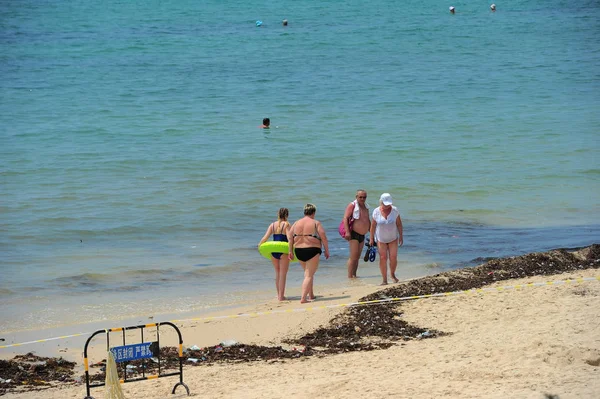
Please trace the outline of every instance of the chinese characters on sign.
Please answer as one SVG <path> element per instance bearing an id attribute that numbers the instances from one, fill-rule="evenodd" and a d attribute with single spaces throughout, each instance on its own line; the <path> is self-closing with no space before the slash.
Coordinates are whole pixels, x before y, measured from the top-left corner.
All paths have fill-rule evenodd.
<path id="1" fill-rule="evenodd" d="M 110 349 L 117 363 L 122 362 L 154 357 L 158 357 L 159 353 L 159 349 L 158 342 L 147 342 L 110 348 Z"/>

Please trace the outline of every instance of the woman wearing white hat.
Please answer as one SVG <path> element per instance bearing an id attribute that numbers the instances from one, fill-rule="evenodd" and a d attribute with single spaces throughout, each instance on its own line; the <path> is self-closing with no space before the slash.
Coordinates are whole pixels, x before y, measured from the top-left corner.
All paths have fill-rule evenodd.
<path id="1" fill-rule="evenodd" d="M 387 285 L 387 263 L 389 258 L 390 268 L 390 273 L 392 280 L 396 283 L 399 281 L 395 275 L 397 264 L 397 258 L 398 246 L 403 246 L 403 227 L 399 212 L 393 204 L 392 196 L 388 193 L 383 193 L 380 198 L 380 206 L 373 210 L 370 232 L 370 245 L 374 245 L 375 240 L 378 246 L 380 271 L 383 279 L 382 285 Z"/>

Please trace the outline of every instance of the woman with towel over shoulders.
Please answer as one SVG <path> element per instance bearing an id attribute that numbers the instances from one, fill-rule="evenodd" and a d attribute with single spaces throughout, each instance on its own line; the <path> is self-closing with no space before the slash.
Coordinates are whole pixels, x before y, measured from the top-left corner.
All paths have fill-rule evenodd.
<path id="1" fill-rule="evenodd" d="M 381 285 L 388 285 L 387 274 L 387 263 L 389 258 L 389 264 L 391 279 L 396 283 L 399 281 L 395 274 L 397 266 L 397 258 L 398 246 L 403 246 L 403 227 L 399 212 L 393 204 L 392 196 L 388 193 L 383 193 L 380 198 L 380 206 L 373 210 L 370 232 L 370 246 L 376 241 L 380 258 L 379 261 L 380 270 L 383 280 Z"/>

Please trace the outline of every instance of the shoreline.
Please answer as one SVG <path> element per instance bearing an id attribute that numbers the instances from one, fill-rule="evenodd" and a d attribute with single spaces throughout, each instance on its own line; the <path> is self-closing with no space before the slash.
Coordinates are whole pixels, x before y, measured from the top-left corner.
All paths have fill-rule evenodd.
<path id="1" fill-rule="evenodd" d="M 58 327 L 84 320 L 111 321 L 121 317 L 132 318 L 168 313 L 174 311 L 203 313 L 207 307 L 234 304 L 246 301 L 248 296 L 263 295 L 265 299 L 271 297 L 273 268 L 256 250 L 245 244 L 236 252 L 228 252 L 224 255 L 222 267 L 211 267 L 211 261 L 205 259 L 207 268 L 196 261 L 167 263 L 159 273 L 153 263 L 143 268 L 134 267 L 125 271 L 114 269 L 92 271 L 87 265 L 84 270 L 67 272 L 59 267 L 54 271 L 50 256 L 47 267 L 32 266 L 31 273 L 40 279 L 24 284 L 7 278 L 1 309 L 5 319 L 0 324 L 0 333 Z M 422 245 L 403 247 L 399 261 L 399 276 L 402 280 L 467 266 L 473 266 L 484 257 L 510 256 L 562 246 L 588 245 L 600 231 L 597 225 L 583 226 L 571 229 L 503 229 L 496 226 L 450 225 L 423 222 L 413 234 L 412 241 L 427 243 L 432 251 Z M 345 262 L 347 258 L 347 242 L 336 237 L 337 255 L 321 263 L 317 276 L 317 282 L 341 284 L 345 281 Z M 380 279 L 377 264 L 365 263 L 360 260 L 359 277 L 375 282 Z M 288 287 L 293 288 L 301 283 L 300 267 L 290 269 Z M 98 250 L 90 241 L 81 251 L 87 255 Z M 57 274 L 54 279 L 44 275 L 47 271 Z M 197 253 L 215 252 L 196 248 Z M 188 250 L 192 243 L 182 245 Z M 485 241 L 472 237 L 486 237 Z M 517 236 L 522 242 L 515 243 Z M 152 262 L 161 262 L 160 257 Z M 250 288 L 258 288 L 254 293 Z M 80 260 L 86 262 L 88 257 Z M 62 254 L 70 259 L 70 255 Z"/>
<path id="2" fill-rule="evenodd" d="M 565 353 L 590 367 L 596 378 L 600 369 L 600 338 L 585 329 L 583 325 L 592 323 L 600 314 L 600 288 L 596 280 L 586 283 L 547 285 L 548 280 L 583 277 L 598 279 L 598 261 L 591 266 L 559 273 L 528 276 L 514 280 L 501 278 L 501 274 L 507 270 L 498 267 L 527 259 L 533 261 L 549 253 L 536 253 L 517 257 L 496 260 L 477 267 L 457 270 L 384 287 L 353 287 L 335 292 L 328 292 L 318 301 L 306 307 L 305 311 L 294 311 L 301 306 L 294 302 L 257 304 L 241 311 L 256 314 L 252 316 L 225 317 L 221 319 L 188 321 L 181 325 L 185 347 L 196 345 L 202 347 L 233 339 L 241 344 L 280 345 L 283 339 L 290 336 L 315 335 L 315 331 L 326 329 L 334 317 L 375 307 L 353 307 L 347 312 L 345 307 L 336 305 L 377 297 L 383 297 L 402 290 L 404 286 L 429 286 L 433 280 L 450 280 L 456 276 L 475 275 L 483 266 L 496 267 L 496 273 L 485 274 L 498 280 L 484 287 L 494 288 L 489 295 L 474 292 L 464 295 L 447 295 L 402 303 L 400 318 L 445 333 L 433 339 L 414 339 L 397 341 L 387 349 L 368 351 L 357 351 L 324 357 L 316 356 L 299 359 L 252 362 L 248 364 L 226 364 L 216 363 L 211 367 L 185 367 L 185 374 L 193 393 L 207 390 L 206 384 L 217 390 L 211 391 L 210 397 L 237 397 L 243 392 L 229 386 L 215 387 L 205 381 L 207 373 L 213 378 L 223 378 L 214 374 L 216 370 L 226 370 L 235 374 L 241 373 L 254 380 L 260 380 L 266 390 L 265 369 L 273 371 L 274 363 L 293 370 L 296 376 L 306 371 L 305 362 L 310 362 L 311 371 L 307 374 L 319 380 L 319 373 L 324 373 L 323 367 L 339 369 L 334 359 L 350 359 L 354 362 L 367 363 L 376 368 L 393 358 L 397 361 L 406 362 L 403 351 L 408 350 L 424 368 L 419 375 L 415 375 L 416 381 L 425 378 L 421 374 L 432 367 L 425 359 L 441 355 L 430 350 L 439 343 L 448 351 L 473 347 L 483 352 L 483 360 L 490 358 L 509 367 L 508 360 L 504 359 L 507 351 L 513 355 L 510 348 L 501 349 L 503 344 L 526 344 L 531 340 L 506 335 L 505 329 L 510 327 L 513 320 L 527 324 L 523 317 L 534 322 L 539 334 L 562 332 L 560 318 L 555 317 L 557 312 L 564 317 L 577 317 L 579 322 L 568 327 L 578 329 L 575 335 L 563 331 L 561 337 L 566 341 L 584 339 L 576 354 L 570 348 Z M 124 384 L 128 397 L 136 397 L 142 389 L 145 398 L 164 397 L 165 387 L 169 386 L 168 377 L 154 382 Z M 75 397 L 86 389 L 84 385 L 72 386 L 66 386 L 43 391 L 48 398 Z M 556 303 L 556 295 L 561 295 L 580 304 L 565 313 Z M 536 352 L 541 348 L 557 346 L 553 341 L 533 336 L 540 347 L 528 348 L 538 360 L 543 354 Z M 261 386 L 252 388 L 242 381 L 237 381 L 251 391 L 248 397 L 281 397 L 260 390 Z M 592 392 L 600 392 L 600 385 L 589 379 L 587 391 L 573 388 L 585 396 Z M 359 371 L 360 378 L 348 375 L 346 383 L 352 386 L 352 380 L 370 379 L 369 370 Z M 510 301 L 511 305 L 480 320 L 482 312 L 487 312 Z M 481 342 L 477 334 L 486 336 L 487 343 L 494 341 L 501 348 L 490 352 L 485 340 Z M 324 397 L 341 397 L 346 388 L 326 391 Z M 477 394 L 459 395 L 463 397 L 496 397 L 484 395 L 480 385 L 476 390 Z M 469 366 L 459 359 L 446 359 L 446 363 L 455 364 L 463 368 Z M 380 392 L 365 390 L 360 391 L 367 397 L 383 397 Z M 21 398 L 36 397 L 30 393 L 8 394 L 9 398 Z M 522 289 L 507 290 L 501 287 L 511 283 L 524 285 Z M 549 258 L 551 262 L 559 262 L 563 253 L 559 251 L 548 251 L 556 253 Z M 468 324 L 474 323 L 471 333 L 463 330 L 459 319 Z M 509 310 L 513 313 L 508 321 L 502 322 L 502 314 Z M 527 283 L 541 282 L 541 288 L 525 288 Z M 308 392 L 315 387 L 307 381 L 302 383 Z M 161 396 L 151 396 L 159 386 L 163 390 Z M 462 309 L 465 303 L 478 309 L 475 314 L 472 309 Z M 568 383 L 567 379 L 555 377 L 556 381 Z M 452 392 L 437 392 L 444 396 L 452 396 Z M 524 397 L 542 397 L 529 392 Z M 206 316 L 228 316 L 221 312 Z M 348 373 L 340 371 L 336 376 L 341 378 Z M 588 369 L 580 378 L 589 378 Z M 300 391 L 294 396 L 309 397 Z M 543 328 L 547 323 L 553 326 L 547 331 Z M 529 377 L 523 372 L 522 379 L 526 382 Z M 506 342 L 496 342 L 503 336 Z M 291 388 L 279 386 L 285 392 Z M 76 355 L 81 348 L 70 353 Z M 522 325 L 521 330 L 532 326 Z M 457 311 L 461 317 L 452 316 Z M 551 316 L 544 314 L 544 307 Z M 481 329 L 485 324 L 489 330 Z M 337 360 L 349 366 L 344 360 Z M 563 389 L 561 396 L 568 391 Z M 562 387 L 556 384 L 555 389 Z M 365 387 L 354 387 L 359 390 Z"/>
<path id="3" fill-rule="evenodd" d="M 232 285 L 221 283 L 223 292 L 219 294 L 212 289 L 207 292 L 201 287 L 192 292 L 189 286 L 184 287 L 183 292 L 177 298 L 177 292 L 172 288 L 153 297 L 151 291 L 139 293 L 140 299 L 132 298 L 133 293 L 124 299 L 119 299 L 118 295 L 111 293 L 104 299 L 96 299 L 86 304 L 86 297 L 74 297 L 66 301 L 60 298 L 57 304 L 55 298 L 45 299 L 43 304 L 36 302 L 27 305 L 35 311 L 22 313 L 11 311 L 0 325 L 0 337 L 24 334 L 32 337 L 31 340 L 47 338 L 35 335 L 35 331 L 59 331 L 58 335 L 71 333 L 83 324 L 94 324 L 107 328 L 125 323 L 135 323 L 146 322 L 149 317 L 163 321 L 210 313 L 226 309 L 242 308 L 270 301 L 275 291 L 273 266 L 264 262 L 259 267 L 264 281 L 243 285 L 236 283 Z M 368 262 L 361 264 L 359 270 L 362 274 L 358 280 L 351 281 L 342 276 L 342 269 L 345 269 L 345 260 L 340 259 L 335 263 L 329 262 L 321 266 L 316 278 L 317 289 L 323 292 L 358 285 L 375 285 L 379 279 L 377 263 Z M 301 267 L 296 263 L 289 271 L 286 289 L 287 296 L 293 298 L 299 296 L 303 277 Z M 428 271 L 409 266 L 405 279 L 427 275 Z M 16 318 L 25 316 L 28 321 L 11 323 Z M 48 311 L 52 312 L 52 321 L 47 321 L 44 313 Z M 100 293 L 89 293 L 92 298 L 101 298 Z M 18 308 L 25 306 L 23 302 L 18 304 Z M 119 311 L 121 303 L 126 307 Z M 90 321 L 82 324 L 81 320 Z"/>
<path id="4" fill-rule="evenodd" d="M 288 300 L 279 302 L 274 298 L 274 291 L 272 300 L 259 300 L 213 307 L 200 311 L 191 311 L 143 316 L 85 323 L 67 324 L 54 327 L 39 329 L 7 331 L 1 335 L 6 341 L 0 342 L 0 346 L 9 346 L 0 350 L 0 359 L 9 359 L 17 355 L 32 352 L 37 355 L 47 357 L 60 356 L 68 360 L 80 363 L 84 342 L 94 331 L 107 329 L 141 325 L 158 322 L 172 322 L 183 328 L 213 319 L 254 318 L 253 314 L 260 312 L 277 312 L 280 308 L 287 312 L 301 312 L 313 307 L 338 306 L 346 302 L 354 302 L 362 296 L 370 294 L 378 289 L 387 288 L 360 281 L 352 281 L 337 285 L 330 284 L 317 287 L 317 300 L 307 306 L 300 304 L 300 287 L 294 287 L 289 290 Z M 219 343 L 200 339 L 199 342 L 191 343 L 187 346 L 198 345 L 206 346 Z"/>
<path id="5" fill-rule="evenodd" d="M 273 268 L 255 249 L 242 244 L 239 260 L 228 251 L 222 269 L 217 267 L 204 270 L 203 264 L 168 266 L 159 273 L 152 264 L 142 269 L 82 271 L 65 275 L 58 267 L 56 279 L 44 278 L 31 284 L 24 296 L 18 293 L 23 289 L 17 282 L 14 295 L 7 291 L 0 309 L 4 317 L 0 325 L 0 337 L 15 332 L 74 326 L 82 320 L 114 324 L 119 319 L 133 319 L 154 316 L 164 320 L 176 312 L 197 313 L 212 311 L 214 307 L 243 305 L 250 298 L 254 302 L 257 295 L 269 300 L 273 287 Z M 431 223 L 421 225 L 420 230 L 414 231 L 416 242 L 428 242 L 432 250 L 428 251 L 410 245 L 403 249 L 399 260 L 398 277 L 403 280 L 474 265 L 488 257 L 512 256 L 537 250 L 545 250 L 562 246 L 587 245 L 593 242 L 588 236 L 598 236 L 598 226 L 593 225 L 572 230 L 564 229 L 505 230 L 494 226 L 450 225 Z M 317 284 L 346 285 L 345 264 L 347 257 L 347 243 L 339 237 L 338 255 L 322 262 L 316 276 Z M 358 276 L 375 284 L 380 281 L 379 271 L 376 263 L 361 261 Z M 288 287 L 292 289 L 301 285 L 301 269 L 290 268 Z M 485 236 L 487 240 L 472 242 L 478 234 Z M 519 237 L 523 242 L 515 246 L 514 237 Z M 12 283 L 8 277 L 6 287 L 13 289 Z M 49 264 L 45 271 L 50 271 L 54 268 Z M 185 275 L 185 283 L 177 283 Z M 34 266 L 31 274 L 38 275 Z M 44 338 L 35 335 L 32 339 Z M 124 287 L 136 288 L 130 291 Z M 193 251 L 205 252 L 197 248 Z"/>

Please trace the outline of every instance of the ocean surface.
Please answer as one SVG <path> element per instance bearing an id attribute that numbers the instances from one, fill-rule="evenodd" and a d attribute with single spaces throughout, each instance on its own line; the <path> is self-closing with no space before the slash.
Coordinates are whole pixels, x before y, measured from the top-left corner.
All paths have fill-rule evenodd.
<path id="1" fill-rule="evenodd" d="M 403 218 L 406 240 L 400 251 L 399 276 L 409 278 L 481 263 L 487 258 L 587 245 L 600 241 L 600 6 L 598 1 L 523 0 L 496 2 L 497 12 L 490 12 L 490 2 L 413 0 L 281 1 L 116 1 L 0 0 L 0 333 L 148 315 L 185 314 L 248 302 L 275 299 L 273 267 L 255 248 L 280 206 L 289 208 L 292 221 L 301 217 L 304 203 L 313 202 L 330 238 L 331 259 L 322 259 L 315 283 L 316 294 L 324 286 L 379 283 L 378 264 L 360 262 L 358 283 L 346 280 L 347 244 L 336 232 L 345 207 L 360 187 L 368 191 L 368 204 L 374 208 L 382 191 L 391 193 Z M 295 263 L 288 274 L 288 295 L 298 295 L 303 274 Z M 272 129 L 259 129 L 263 117 L 271 117 Z"/>

